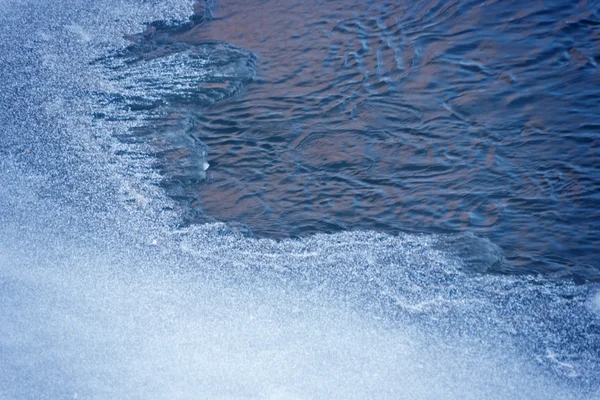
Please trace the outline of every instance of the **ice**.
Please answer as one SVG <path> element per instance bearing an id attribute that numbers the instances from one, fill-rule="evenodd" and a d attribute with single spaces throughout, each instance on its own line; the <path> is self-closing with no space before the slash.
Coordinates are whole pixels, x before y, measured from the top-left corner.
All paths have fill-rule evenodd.
<path id="1" fill-rule="evenodd" d="M 593 296 L 591 304 L 594 311 L 599 315 L 600 315 L 600 291 Z"/>
<path id="2" fill-rule="evenodd" d="M 99 94 L 122 89 L 90 62 L 126 45 L 121 35 L 141 31 L 143 21 L 186 17 L 191 2 L 73 1 L 55 3 L 0 0 L 0 72 L 7 78 L 0 94 L 0 116 L 3 128 L 0 143 L 0 399 L 102 399 L 295 398 L 528 399 L 599 398 L 597 314 L 600 299 L 596 287 L 533 277 L 498 276 L 485 273 L 503 259 L 500 250 L 485 238 L 351 232 L 279 241 L 243 237 L 223 223 L 180 228 L 177 208 L 156 185 L 160 178 L 145 146 L 115 140 L 141 121 L 92 117 L 99 109 L 109 112 L 98 100 Z M 163 97 L 163 92 L 148 89 L 150 96 Z M 194 164 L 197 170 L 206 170 L 208 162 Z M 467 242 L 470 256 L 457 244 Z M 205 148 L 196 143 L 203 160 Z"/>

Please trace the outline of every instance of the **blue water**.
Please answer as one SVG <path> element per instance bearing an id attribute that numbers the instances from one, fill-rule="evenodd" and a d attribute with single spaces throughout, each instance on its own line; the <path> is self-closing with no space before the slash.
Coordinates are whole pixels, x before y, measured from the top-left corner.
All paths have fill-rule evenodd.
<path id="1" fill-rule="evenodd" d="M 597 235 L 598 221 L 599 13 L 598 2 L 421 2 L 213 1 L 60 1 L 0 0 L 0 217 L 0 399 L 394 398 L 429 399 L 600 399 L 600 297 Z"/>
<path id="2" fill-rule="evenodd" d="M 154 89 L 143 89 L 165 104 L 149 125 L 150 135 L 187 137 L 160 148 L 167 191 L 188 209 L 187 222 L 228 221 L 257 236 L 277 238 L 353 230 L 374 230 L 388 232 L 473 233 L 490 239 L 504 250 L 507 262 L 492 269 L 496 273 L 555 273 L 582 281 L 600 279 L 599 255 L 600 135 L 599 3 L 563 1 L 528 3 L 499 1 L 351 2 L 289 1 L 277 2 L 227 1 L 212 7 L 196 25 L 175 29 L 150 28 L 126 56 L 134 60 L 120 79 L 138 79 Z M 184 61 L 164 62 L 174 54 L 187 59 L 190 49 L 210 49 L 215 69 L 202 79 L 206 86 L 190 91 L 183 82 L 173 81 L 173 70 Z M 196 164 L 176 161 L 198 151 L 199 144 L 213 166 L 199 181 Z M 238 47 L 217 49 L 214 41 L 232 44 Z M 159 73 L 149 77 L 154 65 L 160 65 Z M 149 132 L 135 131 L 141 137 Z"/>

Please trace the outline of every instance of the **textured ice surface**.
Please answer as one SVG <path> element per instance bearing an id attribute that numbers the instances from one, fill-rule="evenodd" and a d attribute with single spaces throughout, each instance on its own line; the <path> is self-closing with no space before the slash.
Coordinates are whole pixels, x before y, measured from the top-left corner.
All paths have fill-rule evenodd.
<path id="1" fill-rule="evenodd" d="M 593 297 L 591 303 L 593 311 L 600 315 L 600 292 L 597 292 Z"/>
<path id="2" fill-rule="evenodd" d="M 202 181 L 206 176 L 208 151 L 205 145 L 194 135 L 188 132 L 194 128 L 191 116 L 186 110 L 187 105 L 208 106 L 241 90 L 243 85 L 251 81 L 255 74 L 255 56 L 249 52 L 226 43 L 208 42 L 195 45 L 178 44 L 156 45 L 149 49 L 131 46 L 126 50 L 103 58 L 95 62 L 94 66 L 107 80 L 96 94 L 99 106 L 95 112 L 100 124 L 125 121 L 134 126 L 146 126 L 146 128 L 120 134 L 121 141 L 146 145 L 148 153 L 156 155 L 157 166 L 168 182 Z M 178 124 L 164 123 L 166 119 L 172 118 L 178 116 Z"/>
<path id="3" fill-rule="evenodd" d="M 253 54 L 226 43 L 206 43 L 201 45 L 191 46 L 182 45 L 170 47 L 165 54 L 147 59 L 139 57 L 111 57 L 104 60 L 109 67 L 115 71 L 115 96 L 123 97 L 128 107 L 132 110 L 152 109 L 164 104 L 192 103 L 199 105 L 209 105 L 223 98 L 231 95 L 241 88 L 242 84 L 251 80 L 255 73 Z"/>
<path id="4" fill-rule="evenodd" d="M 468 275 L 462 272 L 462 261 L 436 249 L 439 237 L 411 235 L 390 236 L 371 233 L 347 233 L 280 242 L 250 239 L 235 235 L 225 225 L 209 225 L 184 231 L 167 232 L 156 226 L 134 239 L 112 227 L 70 240 L 56 237 L 54 228 L 46 227 L 15 242 L 16 230 L 4 231 L 0 237 L 2 274 L 0 355 L 0 385 L 6 398 L 115 398 L 396 398 L 403 396 L 419 399 L 592 398 L 597 374 L 597 339 L 593 331 L 594 316 L 585 308 L 589 289 L 540 280 Z"/>

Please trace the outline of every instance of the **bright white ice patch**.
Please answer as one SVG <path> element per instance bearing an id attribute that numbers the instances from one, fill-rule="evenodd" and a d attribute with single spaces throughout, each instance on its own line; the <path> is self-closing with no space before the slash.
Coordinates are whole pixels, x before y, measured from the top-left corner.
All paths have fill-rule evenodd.
<path id="1" fill-rule="evenodd" d="M 591 304 L 594 311 L 596 313 L 600 316 L 600 291 L 593 296 Z"/>
<path id="2" fill-rule="evenodd" d="M 544 399 L 587 398 L 546 376 L 526 353 L 519 353 L 505 340 L 486 344 L 489 328 L 459 335 L 427 326 L 427 314 L 444 320 L 445 308 L 454 306 L 442 302 L 414 321 L 400 319 L 390 324 L 379 312 L 362 310 L 358 296 L 367 294 L 370 288 L 347 281 L 302 288 L 300 282 L 285 284 L 270 268 L 276 266 L 294 268 L 294 247 L 283 246 L 293 253 L 270 265 L 260 266 L 246 260 L 244 253 L 234 252 L 221 264 L 218 248 L 205 248 L 224 278 L 202 272 L 202 265 L 188 265 L 182 269 L 181 257 L 167 261 L 159 251 L 127 253 L 127 245 L 96 250 L 69 243 L 69 251 L 58 254 L 46 246 L 47 239 L 38 236 L 38 256 L 33 258 L 21 249 L 9 247 L 10 255 L 1 259 L 2 308 L 0 318 L 4 333 L 0 337 L 0 394 L 7 398 L 57 399 L 73 397 L 99 399 L 295 398 L 300 399 L 336 398 L 359 399 L 375 398 L 448 399 Z M 363 252 L 330 253 L 332 244 L 354 239 L 339 234 L 327 245 L 330 256 L 351 262 Z M 235 239 L 236 244 L 260 252 L 264 243 Z M 235 260 L 243 270 L 226 271 L 227 265 Z M 380 252 L 375 241 L 367 245 Z M 462 293 L 467 288 L 454 288 Z"/>

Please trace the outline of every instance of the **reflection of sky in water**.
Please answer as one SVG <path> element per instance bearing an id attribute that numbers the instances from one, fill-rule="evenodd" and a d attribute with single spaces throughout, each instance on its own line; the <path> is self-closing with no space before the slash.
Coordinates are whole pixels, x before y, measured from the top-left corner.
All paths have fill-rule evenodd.
<path id="1" fill-rule="evenodd" d="M 303 235 L 316 232 L 361 229 L 449 232 L 470 231 L 489 237 L 506 251 L 510 264 L 501 268 L 516 271 L 556 271 L 598 280 L 598 216 L 599 176 L 597 171 L 600 85 L 597 16 L 591 4 L 562 1 L 553 5 L 488 2 L 268 2 L 226 1 L 214 8 L 214 19 L 178 34 L 154 33 L 154 43 L 197 43 L 214 40 L 229 42 L 256 54 L 257 77 L 238 95 L 207 108 L 186 107 L 184 119 L 176 114 L 164 119 L 164 131 L 173 123 L 209 147 L 208 182 L 195 184 L 183 179 L 183 187 L 169 189 L 190 208 L 190 221 L 221 220 L 245 223 L 256 235 L 276 237 Z"/>

